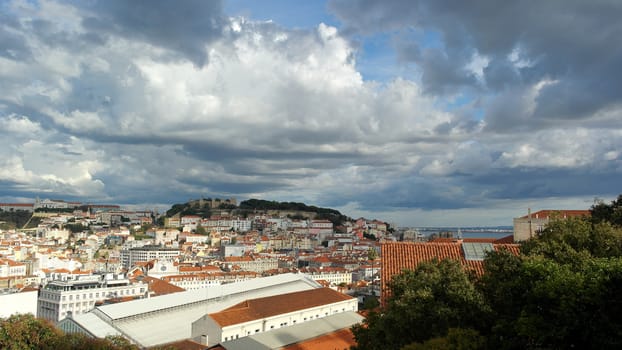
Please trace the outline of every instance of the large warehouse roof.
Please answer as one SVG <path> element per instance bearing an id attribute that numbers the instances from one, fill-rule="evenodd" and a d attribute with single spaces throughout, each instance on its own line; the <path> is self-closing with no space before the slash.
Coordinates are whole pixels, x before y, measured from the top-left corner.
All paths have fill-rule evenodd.
<path id="1" fill-rule="evenodd" d="M 92 317 L 75 317 L 72 321 L 93 335 L 98 335 L 96 330 L 102 328 L 102 321 L 139 345 L 148 347 L 190 338 L 192 322 L 207 314 L 219 311 L 248 299 L 314 289 L 322 287 L 318 283 L 300 274 L 282 274 L 202 289 L 165 295 L 148 299 L 135 300 L 122 303 L 101 306 L 90 312 L 97 320 Z M 67 325 L 62 329 L 70 329 Z"/>

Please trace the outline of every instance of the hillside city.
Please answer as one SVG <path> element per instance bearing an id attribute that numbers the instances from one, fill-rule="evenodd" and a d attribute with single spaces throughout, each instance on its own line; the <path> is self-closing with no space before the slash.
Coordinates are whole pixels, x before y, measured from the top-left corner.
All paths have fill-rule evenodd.
<path id="1" fill-rule="evenodd" d="M 381 220 L 361 218 L 353 219 L 331 209 L 312 207 L 299 203 L 283 203 L 253 200 L 238 203 L 234 198 L 220 199 L 203 198 L 175 205 L 165 213 L 123 210 L 119 205 L 106 205 L 37 198 L 33 203 L 0 203 L 2 218 L 0 236 L 0 318 L 18 314 L 31 314 L 67 332 L 94 338 L 120 337 L 141 348 L 161 346 L 180 348 L 184 346 L 235 348 L 248 340 L 270 342 L 260 337 L 263 333 L 277 337 L 280 332 L 294 335 L 297 343 L 333 335 L 328 345 L 348 347 L 354 344 L 350 328 L 364 321 L 366 311 L 386 303 L 390 278 L 424 261 L 447 258 L 455 259 L 476 274 L 483 274 L 483 259 L 488 251 L 507 250 L 518 256 L 518 242 L 527 240 L 543 230 L 553 218 L 574 218 L 589 216 L 590 210 L 541 210 L 513 220 L 514 232 L 501 238 L 463 238 L 448 232 L 427 236 L 414 229 L 399 229 Z"/>

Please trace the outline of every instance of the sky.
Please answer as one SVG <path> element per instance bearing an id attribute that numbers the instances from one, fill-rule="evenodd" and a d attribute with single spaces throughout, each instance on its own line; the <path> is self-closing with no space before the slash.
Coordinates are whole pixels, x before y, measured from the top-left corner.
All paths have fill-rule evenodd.
<path id="1" fill-rule="evenodd" d="M 74 1 L 0 0 L 0 202 L 31 202 L 37 197 L 124 205 L 137 208 L 162 208 L 202 197 L 293 201 L 337 209 L 352 217 L 378 218 L 399 226 L 467 226 L 512 225 L 512 218 L 540 209 L 588 209 L 597 198 L 608 202 L 622 192 L 622 15 L 622 1 L 551 0 L 547 1 L 343 0 L 312 1 L 190 0 L 104 0 Z"/>

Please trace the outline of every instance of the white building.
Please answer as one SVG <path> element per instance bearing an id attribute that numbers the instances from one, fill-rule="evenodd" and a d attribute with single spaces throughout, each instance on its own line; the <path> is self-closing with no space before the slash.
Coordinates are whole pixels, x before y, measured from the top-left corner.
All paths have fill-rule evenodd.
<path id="1" fill-rule="evenodd" d="M 348 271 L 343 268 L 326 267 L 320 268 L 304 268 L 299 271 L 305 274 L 314 280 L 318 281 L 320 280 L 324 280 L 330 283 L 331 285 L 336 286 L 343 283 L 347 284 L 351 284 L 352 282 L 353 273 Z"/>
<path id="2" fill-rule="evenodd" d="M 252 335 L 299 324 L 343 312 L 358 311 L 358 300 L 353 297 L 340 293 L 329 288 L 320 288 L 247 300 L 219 312 L 206 315 L 193 324 L 193 340 L 203 341 L 207 337 L 207 345 L 210 346 Z"/>
<path id="3" fill-rule="evenodd" d="M 80 203 L 68 202 L 63 201 L 65 200 L 55 200 L 45 199 L 41 200 L 37 197 L 34 204 L 34 210 L 41 208 L 50 209 L 65 209 L 75 207 L 80 205 Z"/>
<path id="4" fill-rule="evenodd" d="M 17 262 L 10 259 L 4 259 L 0 258 L 0 278 L 19 277 L 26 276 L 26 264 Z"/>
<path id="5" fill-rule="evenodd" d="M 262 272 L 270 270 L 278 269 L 278 258 L 273 258 L 267 257 L 257 258 L 249 256 L 243 256 L 239 257 L 235 256 L 229 256 L 224 258 L 225 265 L 228 270 L 233 270 L 233 267 L 237 266 L 241 269 L 245 271 Z"/>
<path id="6" fill-rule="evenodd" d="M 75 315 L 60 322 L 58 327 L 67 332 L 82 333 L 90 337 L 105 337 L 109 335 L 116 335 L 125 337 L 141 347 L 150 347 L 185 339 L 192 338 L 192 323 L 207 314 L 217 312 L 250 298 L 257 298 L 318 288 L 322 287 L 318 283 L 307 278 L 302 275 L 286 274 L 274 276 L 254 279 L 242 282 L 219 285 L 201 289 L 181 292 L 145 299 L 130 301 L 118 304 L 103 305 L 88 313 Z"/>
<path id="7" fill-rule="evenodd" d="M 0 318 L 6 318 L 14 314 L 25 314 L 29 313 L 37 317 L 37 302 L 38 290 L 33 288 L 26 288 L 21 290 L 0 290 Z"/>
<path id="8" fill-rule="evenodd" d="M 68 316 L 69 312 L 74 315 L 88 312 L 94 308 L 96 303 L 111 299 L 129 297 L 143 297 L 147 295 L 148 291 L 148 286 L 142 282 L 132 283 L 123 275 L 106 274 L 108 275 L 66 275 L 63 280 L 51 280 L 41 291 L 38 300 L 37 316 L 54 322 L 58 322 Z"/>
<path id="9" fill-rule="evenodd" d="M 180 250 L 176 248 L 169 248 L 156 245 L 145 245 L 145 246 L 126 249 L 121 249 L 121 259 L 122 263 L 125 268 L 131 268 L 135 262 L 141 261 L 160 260 L 174 260 L 178 258 L 180 254 Z"/>
<path id="10" fill-rule="evenodd" d="M 176 229 L 163 229 L 159 230 L 156 230 L 154 240 L 155 238 L 155 244 L 158 245 L 170 244 L 174 241 L 177 241 L 179 235 L 179 231 Z"/>
<path id="11" fill-rule="evenodd" d="M 253 220 L 240 218 L 239 217 L 237 218 L 233 219 L 229 222 L 231 222 L 231 226 L 235 231 L 240 232 L 246 232 L 251 230 L 252 226 L 252 221 Z"/>
<path id="12" fill-rule="evenodd" d="M 36 232 L 37 236 L 42 237 L 48 239 L 53 239 L 58 240 L 59 244 L 64 244 L 68 240 L 70 235 L 70 231 L 66 229 L 53 228 L 47 225 L 38 225 Z"/>

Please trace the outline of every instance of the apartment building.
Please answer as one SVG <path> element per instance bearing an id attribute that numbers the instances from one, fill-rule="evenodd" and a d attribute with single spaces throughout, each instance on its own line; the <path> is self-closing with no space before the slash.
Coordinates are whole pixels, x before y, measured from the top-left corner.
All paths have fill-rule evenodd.
<path id="1" fill-rule="evenodd" d="M 160 260 L 174 260 L 178 258 L 180 254 L 180 250 L 177 248 L 169 248 L 158 245 L 145 245 L 145 246 L 126 249 L 121 250 L 121 260 L 124 267 L 129 269 L 133 266 L 135 262 L 141 261 Z"/>
<path id="2" fill-rule="evenodd" d="M 37 316 L 55 322 L 62 320 L 70 313 L 75 314 L 85 313 L 95 308 L 96 304 L 107 300 L 119 298 L 141 298 L 146 296 L 148 292 L 148 285 L 141 282 L 132 283 L 125 275 L 103 274 L 93 275 L 64 275 L 58 279 L 48 282 L 41 291 L 38 299 Z"/>

